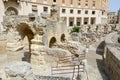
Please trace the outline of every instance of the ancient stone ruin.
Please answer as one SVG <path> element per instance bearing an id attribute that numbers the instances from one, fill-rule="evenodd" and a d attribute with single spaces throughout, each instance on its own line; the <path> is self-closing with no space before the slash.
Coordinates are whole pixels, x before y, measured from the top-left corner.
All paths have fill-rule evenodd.
<path id="1" fill-rule="evenodd" d="M 16 15 L 10 16 L 4 16 L 4 20 L 3 24 L 5 29 L 6 29 L 5 35 L 6 35 L 4 40 L 6 40 L 6 51 L 7 55 L 14 55 L 16 56 L 20 55 L 20 56 L 14 59 L 8 61 L 12 63 L 5 67 L 5 75 L 6 73 L 5 79 L 8 80 L 36 80 L 43 79 L 58 80 L 70 80 L 70 75 L 67 77 L 63 77 L 65 76 L 60 77 L 59 74 L 64 74 L 66 69 L 62 69 L 66 67 L 64 66 L 71 67 L 72 64 L 72 69 L 68 70 L 68 73 L 72 73 L 76 75 L 75 69 L 77 68 L 78 71 L 83 72 L 87 71 L 87 64 L 86 53 L 88 53 L 88 48 L 95 42 L 104 41 L 105 36 L 110 33 L 114 31 L 118 31 L 120 30 L 120 26 L 118 25 L 81 25 L 80 32 L 78 33 L 69 33 L 68 31 L 68 27 L 65 26 L 66 22 L 58 17 L 59 16 L 58 7 L 57 7 L 53 5 L 51 9 L 51 15 L 42 14 L 42 16 L 41 17 L 37 16 L 34 14 L 30 14 L 27 16 L 20 16 Z M 26 62 L 11 62 L 16 60 L 19 61 L 28 61 Z M 81 76 L 77 75 L 78 79 Z M 10 57 L 11 56 L 7 56 L 9 60 Z M 34 74 L 39 73 L 38 76 Z M 102 55 L 105 56 L 105 55 L 106 54 Z M 52 76 L 55 75 L 57 76 Z"/>

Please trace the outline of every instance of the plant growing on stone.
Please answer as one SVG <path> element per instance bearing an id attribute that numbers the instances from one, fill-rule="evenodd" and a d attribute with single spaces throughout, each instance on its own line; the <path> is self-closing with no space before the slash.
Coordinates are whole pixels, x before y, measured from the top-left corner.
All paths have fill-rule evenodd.
<path id="1" fill-rule="evenodd" d="M 74 26 L 71 31 L 72 34 L 74 32 L 79 33 L 80 29 L 80 27 L 76 26 Z"/>

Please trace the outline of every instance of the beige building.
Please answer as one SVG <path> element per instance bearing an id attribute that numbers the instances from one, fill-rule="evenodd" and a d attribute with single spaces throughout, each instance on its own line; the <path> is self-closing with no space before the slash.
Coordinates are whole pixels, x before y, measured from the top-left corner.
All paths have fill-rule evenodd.
<path id="1" fill-rule="evenodd" d="M 41 13 L 50 15 L 51 9 L 51 5 L 57 5 L 59 10 L 59 14 L 60 18 L 65 19 L 66 21 L 66 26 L 72 26 L 76 25 L 78 26 L 86 24 L 106 24 L 107 22 L 107 14 L 109 7 L 109 0 L 0 0 L 0 5 L 1 3 L 0 7 L 1 11 L 0 16 L 0 22 L 2 22 L 3 18 L 3 16 L 8 15 L 28 15 L 30 13 L 34 13 L 38 15 L 39 16 L 41 16 Z M 0 26 L 2 26 L 1 23 Z M 3 30 L 2 27 L 1 30 Z"/>
<path id="2" fill-rule="evenodd" d="M 117 23 L 120 24 L 120 10 L 119 8 L 117 15 Z"/>
<path id="3" fill-rule="evenodd" d="M 117 16 L 115 12 L 109 12 L 108 15 L 108 24 L 113 24 L 117 23 Z"/>

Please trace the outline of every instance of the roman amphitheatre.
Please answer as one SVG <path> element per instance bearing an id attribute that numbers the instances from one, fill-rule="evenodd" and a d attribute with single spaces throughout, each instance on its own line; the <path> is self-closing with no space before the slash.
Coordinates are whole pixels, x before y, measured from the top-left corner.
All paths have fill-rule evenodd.
<path id="1" fill-rule="evenodd" d="M 120 59 L 119 61 L 120 51 L 119 41 L 120 33 L 119 35 L 120 26 L 119 24 L 115 25 L 81 25 L 78 31 L 80 32 L 71 32 L 72 29 L 70 30 L 66 27 L 64 19 L 59 19 L 58 17 L 58 13 L 56 8 L 53 8 L 50 17 L 48 17 L 44 14 L 40 17 L 33 14 L 29 14 L 28 16 L 5 16 L 4 18 L 3 25 L 6 30 L 6 32 L 1 33 L 0 36 L 0 57 L 1 55 L 0 62 L 0 80 L 119 80 L 120 78 Z"/>

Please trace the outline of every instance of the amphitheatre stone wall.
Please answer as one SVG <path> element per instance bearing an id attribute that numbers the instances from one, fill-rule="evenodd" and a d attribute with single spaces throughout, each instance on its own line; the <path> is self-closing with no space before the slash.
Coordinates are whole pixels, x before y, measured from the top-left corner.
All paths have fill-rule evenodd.
<path id="1" fill-rule="evenodd" d="M 120 46 L 119 42 L 117 45 L 117 40 L 118 36 L 117 32 L 112 32 L 114 33 L 110 33 L 110 34 L 106 36 L 105 40 L 104 55 L 104 59 L 107 70 L 110 74 L 111 80 L 119 80 L 120 78 L 120 48 L 119 44 Z"/>

